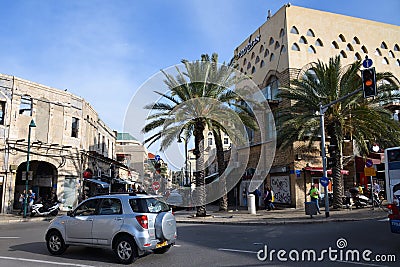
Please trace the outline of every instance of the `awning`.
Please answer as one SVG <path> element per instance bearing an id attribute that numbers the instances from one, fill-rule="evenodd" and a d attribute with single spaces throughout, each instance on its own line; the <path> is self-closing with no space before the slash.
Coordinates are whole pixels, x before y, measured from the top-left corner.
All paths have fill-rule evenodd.
<path id="1" fill-rule="evenodd" d="M 305 168 L 304 169 L 311 172 L 318 172 L 322 173 L 323 171 L 323 167 L 307 167 Z M 349 173 L 349 171 L 347 170 L 341 170 L 341 174 L 348 175 Z M 328 174 L 332 174 L 332 170 L 330 169 L 328 169 L 327 172 Z"/>
<path id="2" fill-rule="evenodd" d="M 103 188 L 109 188 L 109 184 L 100 180 L 92 179 L 85 178 L 84 181 L 94 183 L 99 186 Z"/>

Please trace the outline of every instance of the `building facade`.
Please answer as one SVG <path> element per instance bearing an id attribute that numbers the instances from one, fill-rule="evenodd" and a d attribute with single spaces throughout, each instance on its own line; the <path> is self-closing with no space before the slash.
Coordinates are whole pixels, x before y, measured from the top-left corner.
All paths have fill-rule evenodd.
<path id="1" fill-rule="evenodd" d="M 104 189 L 108 188 L 107 184 L 112 172 L 116 171 L 122 175 L 126 173 L 126 168 L 115 160 L 116 132 L 110 129 L 99 117 L 97 113 L 90 104 L 83 99 L 66 91 L 53 88 L 12 76 L 0 74 L 0 148 L 1 152 L 0 156 L 1 212 L 9 213 L 18 207 L 18 196 L 27 186 L 43 198 L 49 197 L 52 192 L 56 192 L 59 199 L 66 199 L 62 209 L 69 209 L 76 205 L 80 196 L 83 192 L 84 182 Z M 29 161 L 29 175 L 26 175 L 27 163 Z M 33 120 L 35 127 L 28 126 Z M 99 177 L 99 181 L 92 179 L 85 179 Z M 85 171 L 89 176 L 83 177 Z"/>
<path id="2" fill-rule="evenodd" d="M 400 77 L 400 27 L 373 21 L 320 11 L 295 6 L 288 4 L 279 9 L 273 16 L 268 16 L 266 22 L 255 30 L 233 51 L 241 72 L 250 76 L 263 93 L 273 111 L 284 102 L 276 97 L 280 86 L 288 86 L 291 80 L 301 77 L 308 68 L 309 63 L 319 61 L 328 62 L 329 58 L 339 55 L 343 66 L 350 64 L 357 60 L 363 60 L 367 56 L 372 60 L 377 72 L 391 71 L 396 77 Z M 295 143 L 292 147 L 284 151 L 276 151 L 272 168 L 268 170 L 255 170 L 265 174 L 265 184 L 271 186 L 276 195 L 276 202 L 293 207 L 302 207 L 311 182 L 317 183 L 322 175 L 322 165 L 319 146 L 315 147 L 314 154 L 302 149 L 301 143 Z M 260 136 L 256 133 L 251 135 L 251 155 L 248 169 L 256 168 L 260 151 Z M 361 175 L 354 169 L 354 160 L 349 162 L 345 168 L 349 170 L 343 172 L 345 182 L 351 183 Z M 243 177 L 240 192 L 249 184 L 250 176 Z M 395 116 L 400 108 L 399 103 L 395 103 L 391 108 Z M 346 149 L 350 154 L 355 151 L 350 144 Z"/>

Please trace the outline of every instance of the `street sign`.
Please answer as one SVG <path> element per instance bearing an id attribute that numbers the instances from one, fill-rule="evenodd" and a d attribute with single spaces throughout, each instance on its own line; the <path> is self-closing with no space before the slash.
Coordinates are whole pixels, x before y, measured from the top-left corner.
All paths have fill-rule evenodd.
<path id="1" fill-rule="evenodd" d="M 325 187 L 329 185 L 329 179 L 327 177 L 324 177 L 320 178 L 320 181 L 321 185 Z"/>
<path id="2" fill-rule="evenodd" d="M 161 157 L 158 155 L 156 155 L 155 158 L 156 161 L 160 161 Z"/>
<path id="3" fill-rule="evenodd" d="M 156 182 L 153 182 L 152 187 L 154 191 L 158 191 L 160 188 L 160 183 L 158 181 L 154 181 Z"/>
<path id="4" fill-rule="evenodd" d="M 368 168 L 373 166 L 373 161 L 371 159 L 367 159 L 365 165 L 367 166 L 365 167 L 369 167 Z"/>
<path id="5" fill-rule="evenodd" d="M 373 63 L 371 59 L 368 58 L 364 60 L 363 63 L 362 62 L 364 68 L 370 68 L 371 67 Z"/>
<path id="6" fill-rule="evenodd" d="M 376 172 L 375 168 L 371 167 L 365 167 L 364 170 L 364 175 L 367 176 L 376 176 Z"/>

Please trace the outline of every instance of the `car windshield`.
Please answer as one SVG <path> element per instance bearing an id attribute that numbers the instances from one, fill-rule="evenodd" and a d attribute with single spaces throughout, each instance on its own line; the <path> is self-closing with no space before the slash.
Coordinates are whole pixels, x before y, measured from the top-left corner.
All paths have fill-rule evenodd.
<path id="1" fill-rule="evenodd" d="M 170 208 L 165 202 L 161 201 L 161 199 L 153 198 L 138 198 L 134 199 L 130 199 L 129 203 L 131 207 L 134 212 L 149 213 L 169 212 Z"/>

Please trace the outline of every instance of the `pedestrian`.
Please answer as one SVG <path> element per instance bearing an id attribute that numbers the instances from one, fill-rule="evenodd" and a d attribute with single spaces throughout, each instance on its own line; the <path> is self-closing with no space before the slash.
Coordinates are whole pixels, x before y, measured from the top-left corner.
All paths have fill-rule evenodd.
<path id="1" fill-rule="evenodd" d="M 246 206 L 247 206 L 247 189 L 248 188 L 244 187 L 242 193 L 243 205 Z"/>
<path id="2" fill-rule="evenodd" d="M 22 190 L 24 191 L 19 195 L 19 206 L 20 210 L 18 214 L 19 215 L 21 215 L 22 214 L 24 210 L 25 200 L 26 194 L 26 190 Z"/>
<path id="3" fill-rule="evenodd" d="M 269 211 L 270 210 L 275 208 L 273 204 L 272 205 L 273 194 L 271 189 L 267 186 L 265 189 L 264 194 L 264 205 L 265 209 Z"/>
<path id="4" fill-rule="evenodd" d="M 319 206 L 319 200 L 320 194 L 318 190 L 314 184 L 313 185 L 312 183 L 311 188 L 308 194 L 309 196 L 310 194 L 311 201 L 315 203 L 317 210 L 318 213 L 321 214 Z"/>
<path id="5" fill-rule="evenodd" d="M 33 205 L 36 198 L 36 195 L 32 190 L 31 188 L 28 192 L 28 201 L 29 213 L 32 209 L 32 205 Z"/>
<path id="6" fill-rule="evenodd" d="M 261 195 L 261 193 L 259 189 L 257 187 L 253 193 L 255 196 L 255 202 L 256 210 L 260 209 L 259 208 L 259 199 Z"/>

